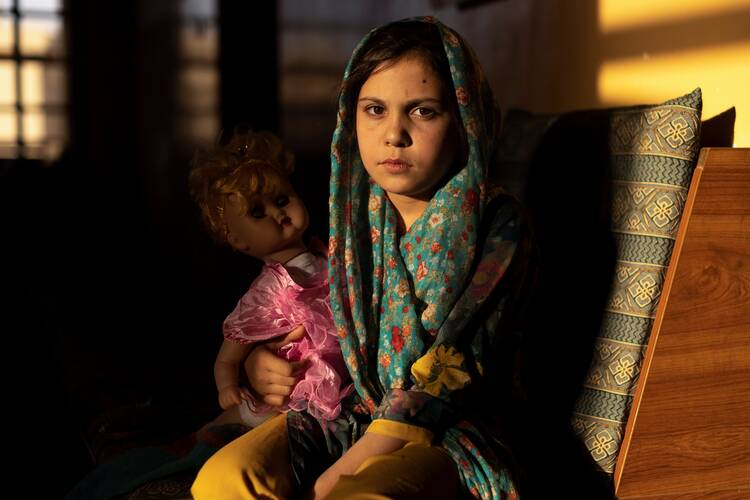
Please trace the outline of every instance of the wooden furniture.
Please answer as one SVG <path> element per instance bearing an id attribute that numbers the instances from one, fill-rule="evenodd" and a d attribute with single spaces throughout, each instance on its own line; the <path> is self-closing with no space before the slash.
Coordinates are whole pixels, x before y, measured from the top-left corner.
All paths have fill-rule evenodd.
<path id="1" fill-rule="evenodd" d="M 621 499 L 635 498 L 666 499 L 709 498 L 713 499 L 750 498 L 750 148 L 703 148 L 694 174 L 643 364 L 640 379 L 618 458 L 614 478 L 616 495 Z"/>

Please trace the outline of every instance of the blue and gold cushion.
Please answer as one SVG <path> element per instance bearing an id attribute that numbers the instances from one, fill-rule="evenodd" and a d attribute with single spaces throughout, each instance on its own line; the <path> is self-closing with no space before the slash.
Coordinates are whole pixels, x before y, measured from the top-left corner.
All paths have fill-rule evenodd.
<path id="1" fill-rule="evenodd" d="M 597 123 L 568 135 L 592 150 L 601 147 L 603 164 L 584 167 L 567 165 L 569 176 L 591 176 L 596 167 L 607 171 L 605 178 L 607 196 L 601 197 L 611 205 L 601 213 L 609 219 L 612 265 L 595 268 L 587 262 L 569 262 L 576 272 L 613 272 L 611 284 L 593 345 L 592 359 L 581 390 L 573 404 L 572 426 L 601 470 L 608 473 L 613 472 L 655 313 L 698 153 L 702 100 L 700 88 L 687 95 L 656 105 L 579 112 L 542 116 L 521 112 L 511 113 L 499 144 L 500 162 L 497 179 L 518 196 L 530 203 L 545 203 L 545 199 L 529 199 L 529 169 L 540 148 L 548 147 L 544 140 L 551 128 L 569 123 Z M 580 193 L 568 192 L 569 200 L 580 198 Z M 576 228 L 582 232 L 596 230 L 590 226 Z M 608 133 L 593 133 L 602 127 L 608 128 Z M 545 152 L 545 159 L 554 158 L 554 154 Z M 592 135 L 588 143 L 581 135 Z"/>
<path id="2" fill-rule="evenodd" d="M 691 177 L 697 159 L 702 101 L 700 88 L 688 95 L 668 101 L 661 105 L 619 110 L 612 113 L 610 136 L 610 152 L 612 156 L 612 230 L 617 247 L 614 279 L 599 335 L 595 343 L 594 356 L 580 396 L 574 408 L 573 426 L 596 462 L 606 472 L 613 472 L 639 374 L 642 359 L 648 339 L 684 206 Z"/>

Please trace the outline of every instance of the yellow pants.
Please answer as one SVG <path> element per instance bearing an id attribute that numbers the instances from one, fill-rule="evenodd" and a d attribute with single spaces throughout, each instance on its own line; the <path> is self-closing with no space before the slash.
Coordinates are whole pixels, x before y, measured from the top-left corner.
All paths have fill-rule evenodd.
<path id="1" fill-rule="evenodd" d="M 191 491 L 196 500 L 229 500 L 254 498 L 287 500 L 293 497 L 293 482 L 285 418 L 285 414 L 273 418 L 224 447 L 211 457 L 199 472 Z M 346 499 L 374 500 L 427 498 L 432 499 L 456 499 L 459 495 L 460 480 L 455 465 L 449 456 L 442 448 L 410 443 L 394 453 L 372 457 L 365 461 L 353 475 L 342 476 L 327 498 L 331 500 Z"/>

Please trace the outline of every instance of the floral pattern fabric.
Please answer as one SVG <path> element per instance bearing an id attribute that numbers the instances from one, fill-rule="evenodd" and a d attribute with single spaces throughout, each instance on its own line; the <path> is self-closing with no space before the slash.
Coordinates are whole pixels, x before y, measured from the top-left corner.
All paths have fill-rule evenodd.
<path id="1" fill-rule="evenodd" d="M 327 448 L 333 455 L 344 452 L 365 430 L 370 420 L 387 419 L 429 429 L 454 460 L 464 486 L 474 497 L 485 499 L 514 498 L 517 494 L 509 472 L 490 443 L 494 441 L 482 414 L 485 401 L 492 398 L 492 380 L 485 380 L 486 365 L 494 362 L 498 319 L 502 314 L 508 289 L 506 271 L 523 259 L 515 258 L 521 231 L 520 209 L 508 196 L 492 197 L 493 190 L 487 183 L 487 168 L 493 155 L 497 110 L 488 85 L 470 47 L 453 31 L 432 18 L 419 18 L 420 22 L 433 23 L 443 40 L 468 147 L 467 161 L 434 196 L 424 212 L 403 236 L 398 237 L 395 210 L 382 189 L 370 179 L 363 166 L 351 130 L 347 130 L 341 118 L 356 111 L 347 108 L 348 96 L 341 95 L 338 124 L 333 138 L 330 209 L 329 270 L 331 306 L 345 360 L 357 391 L 348 401 L 349 413 L 327 424 L 321 435 L 342 444 L 314 447 L 318 452 Z M 310 419 L 293 411 L 288 418 L 291 443 L 310 428 Z M 367 36 L 353 54 L 355 58 Z M 348 78 L 352 62 L 343 76 Z M 346 419 L 357 424 L 347 427 Z"/>

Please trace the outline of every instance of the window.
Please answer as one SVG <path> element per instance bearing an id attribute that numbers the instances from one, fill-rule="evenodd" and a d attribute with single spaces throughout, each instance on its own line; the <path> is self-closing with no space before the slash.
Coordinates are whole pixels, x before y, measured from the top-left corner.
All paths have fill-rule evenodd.
<path id="1" fill-rule="evenodd" d="M 218 110 L 219 78 L 217 63 L 219 38 L 215 0 L 183 0 L 181 14 L 179 47 L 178 104 L 178 136 L 190 144 L 209 146 L 215 141 L 220 127 Z"/>
<path id="2" fill-rule="evenodd" d="M 67 133 L 67 74 L 61 0 L 0 0 L 0 158 L 27 158 L 52 160 L 58 156 L 65 144 Z"/>

